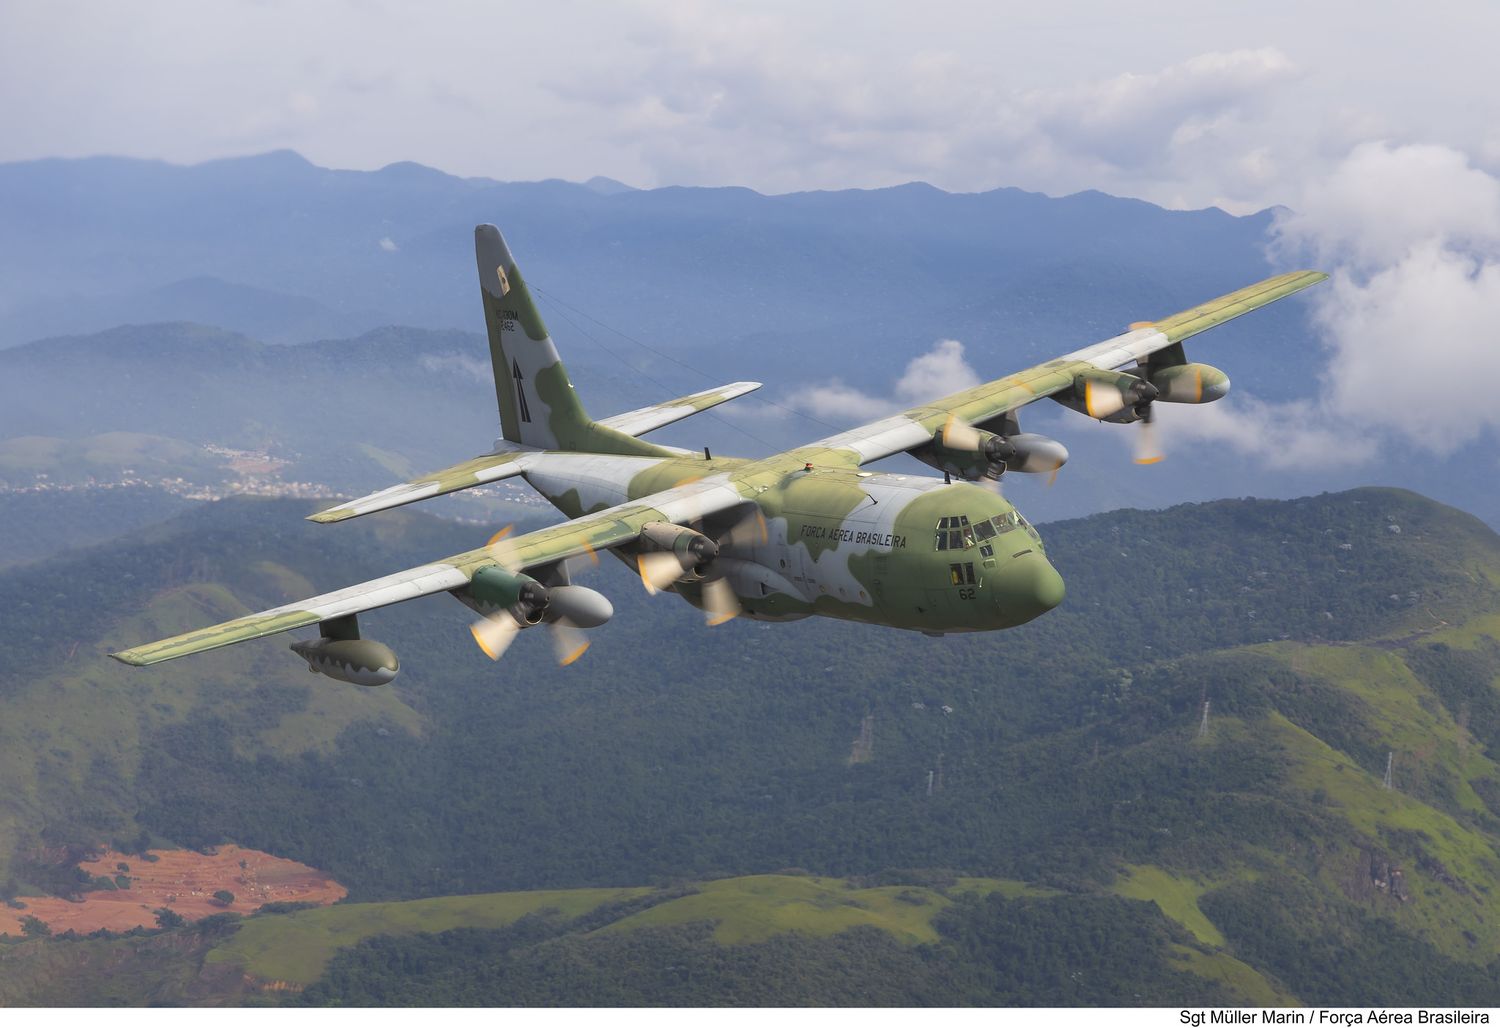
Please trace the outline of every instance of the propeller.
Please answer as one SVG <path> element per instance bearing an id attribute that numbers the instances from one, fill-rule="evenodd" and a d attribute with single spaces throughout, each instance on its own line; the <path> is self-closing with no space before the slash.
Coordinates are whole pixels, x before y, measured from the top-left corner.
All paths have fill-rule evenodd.
<path id="1" fill-rule="evenodd" d="M 664 590 L 684 574 L 684 570 L 676 554 L 669 551 L 647 551 L 637 556 L 637 565 L 640 576 L 648 594 L 653 595 Z"/>
<path id="2" fill-rule="evenodd" d="M 949 414 L 941 433 L 941 442 L 944 447 L 953 450 L 979 451 L 982 443 L 982 438 L 978 430 L 953 414 Z"/>
<path id="3" fill-rule="evenodd" d="M 1161 462 L 1165 458 L 1160 448 L 1154 423 L 1154 405 L 1148 403 L 1142 412 L 1139 429 L 1134 445 L 1134 463 L 1141 465 L 1149 465 Z"/>
<path id="4" fill-rule="evenodd" d="M 1143 378 L 1137 378 L 1128 386 L 1123 388 L 1112 381 L 1101 381 L 1086 377 L 1083 381 L 1083 408 L 1090 417 L 1101 422 L 1111 419 L 1129 406 L 1141 411 L 1157 398 L 1157 388 Z"/>
<path id="5" fill-rule="evenodd" d="M 613 611 L 607 599 L 593 590 L 574 585 L 560 585 L 549 588 L 533 582 L 522 587 L 518 606 L 525 612 L 519 618 L 513 609 L 504 609 L 482 617 L 469 627 L 475 641 L 491 660 L 497 660 L 509 647 L 524 626 L 521 619 L 533 624 L 532 616 L 547 622 L 557 663 L 565 667 L 575 662 L 591 645 L 581 628 L 596 627 L 609 619 Z M 514 526 L 506 526 L 494 535 L 485 546 L 488 556 L 504 571 L 518 574 L 520 567 L 512 534 Z M 569 562 L 586 560 L 597 566 L 599 558 L 592 548 L 586 548 L 584 555 Z"/>
<path id="6" fill-rule="evenodd" d="M 498 660 L 520 632 L 520 624 L 506 611 L 500 611 L 496 615 L 483 617 L 470 626 L 470 630 L 476 642 L 484 653 L 492 660 Z"/>
<path id="7" fill-rule="evenodd" d="M 560 617 L 549 623 L 550 633 L 555 656 L 559 665 L 565 667 L 570 665 L 583 655 L 591 644 L 585 633 L 565 617 Z"/>
<path id="8" fill-rule="evenodd" d="M 706 532 L 703 518 L 695 521 L 692 527 L 675 525 L 648 526 L 642 534 L 660 549 L 647 549 L 637 555 L 637 568 L 647 593 L 655 596 L 692 572 L 699 576 L 702 604 L 709 626 L 725 623 L 743 611 L 733 588 L 715 564 L 720 552 L 727 548 L 763 545 L 768 541 L 768 524 L 758 505 L 749 502 L 740 517 L 711 537 Z"/>
<path id="9" fill-rule="evenodd" d="M 731 620 L 742 612 L 742 608 L 732 588 L 723 577 L 706 580 L 702 587 L 702 599 L 708 626 L 716 626 Z"/>

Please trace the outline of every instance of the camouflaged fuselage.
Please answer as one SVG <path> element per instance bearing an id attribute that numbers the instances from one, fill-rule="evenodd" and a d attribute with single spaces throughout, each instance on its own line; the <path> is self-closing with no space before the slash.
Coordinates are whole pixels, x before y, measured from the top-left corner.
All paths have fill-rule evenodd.
<path id="1" fill-rule="evenodd" d="M 730 540 L 721 547 L 714 568 L 732 586 L 746 617 L 777 621 L 819 615 L 937 633 L 992 630 L 1021 624 L 1056 606 L 1063 597 L 1063 582 L 1047 560 L 1040 536 L 1003 497 L 979 486 L 901 474 L 883 474 L 842 467 L 787 467 L 785 460 L 627 459 L 580 454 L 540 454 L 525 475 L 529 483 L 571 519 L 595 513 L 689 482 L 721 480 L 758 508 L 765 522 L 764 538 Z M 695 606 L 702 606 L 701 585 L 683 580 L 672 588 Z M 713 516 L 699 525 L 708 536 L 716 536 Z M 634 560 L 629 546 L 615 549 L 624 560 Z"/>

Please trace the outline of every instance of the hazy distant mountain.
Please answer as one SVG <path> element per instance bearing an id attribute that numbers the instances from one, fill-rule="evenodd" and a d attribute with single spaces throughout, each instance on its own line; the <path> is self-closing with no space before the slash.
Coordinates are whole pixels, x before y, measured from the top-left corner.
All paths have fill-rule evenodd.
<path id="1" fill-rule="evenodd" d="M 287 343 L 349 334 L 351 329 L 366 330 L 391 323 L 392 318 L 380 312 L 337 311 L 308 297 L 229 282 L 206 274 L 131 293 L 81 294 L 24 303 L 13 310 L 7 320 L 7 334 L 16 340 L 94 332 L 125 323 L 135 324 L 185 321 L 216 325 L 272 343 Z"/>
<path id="2" fill-rule="evenodd" d="M 357 491 L 474 455 L 498 434 L 472 260 L 472 225 L 487 220 L 505 227 L 589 409 L 603 416 L 731 380 L 763 380 L 764 392 L 661 433 L 662 441 L 752 456 L 816 438 L 855 420 L 820 410 L 805 418 L 775 405 L 800 388 L 839 381 L 885 397 L 910 360 L 942 338 L 958 338 L 978 373 L 995 377 L 1117 332 L 1130 322 L 1177 311 L 1271 273 L 1265 251 L 1272 212 L 1237 218 L 1218 210 L 1176 211 L 1092 192 L 1057 199 L 1013 189 L 954 195 L 926 185 L 766 196 L 742 188 L 634 190 L 617 183 L 515 183 L 459 178 L 409 162 L 370 172 L 325 170 L 288 151 L 186 167 L 128 159 L 46 160 L 0 165 L 0 347 L 52 333 L 76 336 L 136 321 L 136 328 L 0 352 L 0 439 L 131 432 L 226 445 L 272 445 L 337 487 Z M 1132 428 L 1101 428 L 1045 402 L 1025 412 L 1026 428 L 1058 436 L 1075 454 L 1052 490 L 1016 475 L 1010 490 L 1038 518 L 1234 495 L 1290 496 L 1375 482 L 1416 488 L 1500 525 L 1500 498 L 1485 448 L 1474 444 L 1452 457 L 1336 471 L 1271 472 L 1209 446 L 1172 448 L 1168 463 L 1140 470 L 1127 463 Z M 1219 328 L 1188 351 L 1228 369 L 1238 390 L 1266 399 L 1310 396 L 1321 387 L 1321 353 L 1298 298 Z M 241 338 L 184 343 L 198 329 L 139 327 L 141 321 L 192 321 L 231 328 Z M 273 353 L 259 343 L 332 339 L 304 352 Z M 381 322 L 418 327 L 371 334 Z"/>
<path id="3" fill-rule="evenodd" d="M 962 339 L 979 367 L 1008 368 L 1029 357 L 1111 334 L 1130 321 L 1176 310 L 1261 277 L 1269 270 L 1263 253 L 1269 212 L 1239 219 L 1217 210 L 1179 212 L 1092 192 L 1056 199 L 1015 189 L 954 195 L 920 183 L 887 189 L 765 196 L 738 188 L 633 190 L 616 183 L 514 183 L 458 178 L 408 162 L 371 172 L 323 170 L 286 151 L 189 167 L 128 159 L 45 160 L 0 165 L 0 344 L 142 320 L 195 320 L 280 339 L 355 335 L 371 327 L 370 318 L 428 328 L 478 328 L 470 231 L 481 220 L 502 225 L 532 281 L 556 298 L 617 328 L 697 361 L 727 363 L 746 357 L 795 362 L 802 373 L 880 385 L 940 336 Z M 205 317 L 203 290 L 161 289 L 205 277 L 258 293 L 224 297 L 225 313 Z M 1263 314 L 1256 337 L 1301 332 L 1296 308 Z M 274 293 L 269 324 L 253 324 L 243 297 Z M 578 335 L 601 330 L 579 315 L 562 311 L 578 321 Z M 1288 347 L 1296 367 L 1305 367 L 1304 347 Z M 553 332 L 572 334 L 560 312 Z"/>

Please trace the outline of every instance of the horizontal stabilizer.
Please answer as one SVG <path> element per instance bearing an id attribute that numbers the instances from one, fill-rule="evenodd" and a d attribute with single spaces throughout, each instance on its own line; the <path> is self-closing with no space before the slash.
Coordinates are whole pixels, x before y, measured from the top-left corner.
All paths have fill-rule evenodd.
<path id="1" fill-rule="evenodd" d="M 486 455 L 356 499 L 345 502 L 310 516 L 306 520 L 322 523 L 332 523 L 442 495 L 517 475 L 524 471 L 532 451 L 526 450 Z"/>
<path id="2" fill-rule="evenodd" d="M 738 382 L 713 389 L 706 390 L 662 403 L 602 419 L 597 423 L 629 436 L 637 437 L 761 388 L 761 382 Z"/>

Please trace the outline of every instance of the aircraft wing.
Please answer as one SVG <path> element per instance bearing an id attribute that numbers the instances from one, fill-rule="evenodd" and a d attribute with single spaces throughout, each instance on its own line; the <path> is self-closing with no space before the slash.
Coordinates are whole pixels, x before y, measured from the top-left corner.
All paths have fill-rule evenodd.
<path id="1" fill-rule="evenodd" d="M 499 453 L 493 453 L 348 501 L 307 517 L 311 522 L 332 523 L 442 495 L 521 474 L 536 451 L 529 450 L 513 450 Z"/>
<path id="2" fill-rule="evenodd" d="M 487 548 L 479 548 L 408 570 L 187 633 L 110 654 L 126 664 L 144 666 L 383 607 L 409 599 L 463 588 L 479 569 L 498 564 Z M 506 544 L 506 568 L 521 571 L 635 541 L 644 525 L 654 522 L 688 522 L 744 502 L 740 492 L 723 474 L 669 489 L 574 520 L 521 535 Z"/>
<path id="3" fill-rule="evenodd" d="M 1079 372 L 1090 368 L 1115 369 L 1147 357 L 1194 335 L 1327 279 L 1327 275 L 1314 271 L 1299 271 L 1275 276 L 1155 322 L 1139 323 L 1128 332 L 1012 375 L 953 394 L 936 401 L 824 439 L 792 451 L 795 456 L 820 463 L 863 464 L 930 443 L 952 415 L 974 426 L 989 421 L 1034 401 L 1072 387 Z"/>
<path id="4" fill-rule="evenodd" d="M 639 436 L 760 388 L 761 382 L 737 382 L 728 385 L 695 393 L 662 403 L 602 419 L 597 423 L 630 436 Z"/>
<path id="5" fill-rule="evenodd" d="M 498 453 L 491 453 L 334 506 L 309 516 L 307 520 L 322 523 L 334 523 L 515 476 L 524 472 L 541 452 L 530 448 L 517 448 Z M 736 382 L 603 419 L 598 424 L 635 438 L 760 388 L 759 382 Z"/>

